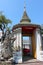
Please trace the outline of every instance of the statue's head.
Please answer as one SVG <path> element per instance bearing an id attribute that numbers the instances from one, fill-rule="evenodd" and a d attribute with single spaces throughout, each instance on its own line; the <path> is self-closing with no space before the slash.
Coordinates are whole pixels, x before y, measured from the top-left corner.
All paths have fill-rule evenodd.
<path id="1" fill-rule="evenodd" d="M 8 34 L 9 36 L 10 32 L 7 28 L 6 33 L 7 36 Z"/>

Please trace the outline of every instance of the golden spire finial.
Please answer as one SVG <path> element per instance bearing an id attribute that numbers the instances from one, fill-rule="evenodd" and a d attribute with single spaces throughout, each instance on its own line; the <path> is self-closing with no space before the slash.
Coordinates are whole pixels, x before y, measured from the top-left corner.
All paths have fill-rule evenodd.
<path id="1" fill-rule="evenodd" d="M 26 11 L 26 1 L 24 0 L 24 11 Z"/>

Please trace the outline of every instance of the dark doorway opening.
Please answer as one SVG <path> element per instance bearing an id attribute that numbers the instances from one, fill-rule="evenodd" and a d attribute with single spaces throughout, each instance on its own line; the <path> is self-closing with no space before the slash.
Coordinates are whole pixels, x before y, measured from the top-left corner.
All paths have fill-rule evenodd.
<path id="1" fill-rule="evenodd" d="M 33 59 L 32 52 L 32 43 L 31 36 L 23 36 L 23 62 L 27 61 L 31 59 Z"/>

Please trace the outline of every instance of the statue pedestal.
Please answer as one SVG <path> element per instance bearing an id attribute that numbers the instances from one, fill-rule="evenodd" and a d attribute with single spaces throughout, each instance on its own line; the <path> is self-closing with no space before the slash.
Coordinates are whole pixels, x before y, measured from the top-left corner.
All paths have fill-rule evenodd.
<path id="1" fill-rule="evenodd" d="M 22 63 L 22 52 L 20 51 L 16 51 L 18 52 L 13 52 L 13 61 L 16 63 Z"/>

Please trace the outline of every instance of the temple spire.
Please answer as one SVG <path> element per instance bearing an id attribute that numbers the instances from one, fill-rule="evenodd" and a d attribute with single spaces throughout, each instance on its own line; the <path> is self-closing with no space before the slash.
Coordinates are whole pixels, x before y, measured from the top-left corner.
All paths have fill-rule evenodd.
<path id="1" fill-rule="evenodd" d="M 24 0 L 24 11 L 26 11 L 26 1 Z"/>
<path id="2" fill-rule="evenodd" d="M 24 0 L 24 12 L 21 20 L 19 21 L 22 23 L 30 23 L 31 21 L 27 14 L 26 9 L 26 0 Z"/>

